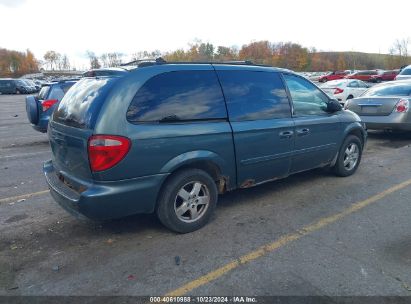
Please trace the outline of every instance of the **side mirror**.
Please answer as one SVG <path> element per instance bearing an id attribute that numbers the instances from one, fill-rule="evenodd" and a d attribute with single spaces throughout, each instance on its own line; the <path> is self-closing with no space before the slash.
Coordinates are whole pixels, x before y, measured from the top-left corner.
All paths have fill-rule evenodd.
<path id="1" fill-rule="evenodd" d="M 342 110 L 342 107 L 338 100 L 334 99 L 330 99 L 328 103 L 327 104 L 327 112 L 333 113 Z"/>

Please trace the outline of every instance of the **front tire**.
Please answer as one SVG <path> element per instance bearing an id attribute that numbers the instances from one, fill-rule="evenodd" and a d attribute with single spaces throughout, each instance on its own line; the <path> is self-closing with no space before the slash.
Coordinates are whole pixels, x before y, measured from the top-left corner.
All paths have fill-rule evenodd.
<path id="1" fill-rule="evenodd" d="M 199 229 L 206 225 L 214 211 L 218 200 L 218 193 L 216 184 L 210 175 L 202 170 L 196 169 L 189 169 L 181 171 L 170 177 L 161 191 L 157 204 L 156 212 L 158 217 L 162 224 L 171 230 L 180 233 L 188 233 Z"/>
<path id="2" fill-rule="evenodd" d="M 344 177 L 349 176 L 355 173 L 360 163 L 362 154 L 362 148 L 363 148 L 361 140 L 357 136 L 349 135 L 344 141 L 340 149 L 338 157 L 336 163 L 333 168 L 334 173 L 338 176 Z"/>

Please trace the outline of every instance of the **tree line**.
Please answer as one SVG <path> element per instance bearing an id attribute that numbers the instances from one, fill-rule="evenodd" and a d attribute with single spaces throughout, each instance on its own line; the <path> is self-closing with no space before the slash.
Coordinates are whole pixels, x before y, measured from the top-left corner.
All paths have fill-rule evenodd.
<path id="1" fill-rule="evenodd" d="M 38 63 L 34 55 L 31 51 L 27 49 L 26 52 L 22 52 L 0 48 L 0 77 L 12 77 L 21 76 L 25 74 L 38 72 L 39 68 Z"/>
<path id="2" fill-rule="evenodd" d="M 180 49 L 164 54 L 163 58 L 169 61 L 213 61 L 250 60 L 255 63 L 290 69 L 296 71 L 323 71 L 353 69 L 359 70 L 370 69 L 396 69 L 407 64 L 411 64 L 411 58 L 408 49 L 410 42 L 409 38 L 401 40 L 396 40 L 391 48 L 389 54 L 379 54 L 356 52 L 326 52 L 318 51 L 314 48 L 306 48 L 299 44 L 291 42 L 284 42 L 274 43 L 267 41 L 258 41 L 243 45 L 240 50 L 236 47 L 215 46 L 210 43 L 197 42 L 190 45 L 188 50 Z"/>
<path id="3" fill-rule="evenodd" d="M 308 48 L 296 43 L 290 42 L 281 42 L 275 43 L 267 41 L 257 41 L 248 43 L 239 48 L 235 46 L 216 46 L 211 43 L 197 40 L 189 44 L 187 49 L 182 48 L 169 52 L 162 52 L 159 50 L 134 52 L 130 57 L 132 61 L 141 59 L 162 57 L 167 61 L 174 61 L 178 62 L 185 61 L 189 62 L 198 61 L 228 61 L 249 60 L 255 63 L 285 68 L 297 71 L 323 71 L 353 69 L 359 70 L 370 69 L 396 69 L 407 64 L 411 64 L 411 58 L 408 50 L 410 42 L 410 39 L 395 40 L 390 50 L 389 54 L 379 54 L 356 52 L 328 52 L 318 51 L 314 48 Z M 104 53 L 98 56 L 92 51 L 87 51 L 87 56 L 89 60 L 89 65 L 91 69 L 106 67 L 115 67 L 125 62 L 126 54 L 116 52 Z"/>
<path id="4" fill-rule="evenodd" d="M 285 68 L 297 71 L 323 71 L 353 69 L 359 70 L 368 69 L 396 69 L 407 64 L 411 64 L 411 59 L 409 51 L 410 39 L 397 39 L 392 45 L 388 54 L 379 54 L 356 52 L 327 52 L 319 51 L 314 48 L 307 48 L 297 43 L 287 42 L 253 41 L 240 47 L 234 46 L 216 46 L 209 42 L 203 42 L 199 40 L 189 43 L 188 48 L 183 48 L 168 52 L 163 52 L 159 50 L 134 52 L 131 56 L 118 52 L 110 52 L 99 55 L 90 50 L 86 52 L 90 68 L 114 67 L 124 63 L 126 58 L 133 60 L 162 57 L 168 61 L 216 61 L 249 60 L 255 63 Z M 67 55 L 51 50 L 45 53 L 42 60 L 37 60 L 31 51 L 21 52 L 0 48 L 0 77 L 14 77 L 36 72 L 42 69 L 49 70 L 70 70 L 72 66 Z"/>

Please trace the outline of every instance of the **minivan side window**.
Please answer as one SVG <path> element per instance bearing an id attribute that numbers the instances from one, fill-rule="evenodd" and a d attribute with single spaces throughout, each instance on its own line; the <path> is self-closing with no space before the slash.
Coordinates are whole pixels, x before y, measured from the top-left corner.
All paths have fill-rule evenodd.
<path id="1" fill-rule="evenodd" d="M 300 77 L 288 74 L 284 74 L 284 78 L 289 90 L 293 103 L 294 111 L 294 115 L 298 116 L 317 115 L 322 115 L 326 114 L 327 105 L 329 98 L 321 91 L 310 82 Z"/>
<path id="2" fill-rule="evenodd" d="M 280 75 L 275 72 L 251 71 L 218 71 L 218 75 L 221 83 L 226 101 L 230 119 L 232 121 L 259 120 L 291 117 L 291 110 L 290 105 L 286 91 Z"/>
<path id="3" fill-rule="evenodd" d="M 145 122 L 172 122 L 198 120 L 226 119 L 227 115 L 222 92 L 215 71 L 202 71 L 195 70 L 191 71 L 178 71 L 168 72 L 157 75 L 146 81 L 136 94 L 131 103 L 127 111 L 127 120 L 132 123 Z"/>

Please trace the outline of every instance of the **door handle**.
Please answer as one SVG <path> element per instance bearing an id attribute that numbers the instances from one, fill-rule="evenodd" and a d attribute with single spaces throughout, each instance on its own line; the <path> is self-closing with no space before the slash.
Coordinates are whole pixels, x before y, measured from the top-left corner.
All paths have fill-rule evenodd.
<path id="1" fill-rule="evenodd" d="M 292 131 L 284 131 L 279 133 L 280 138 L 291 138 L 293 136 L 294 132 Z"/>
<path id="2" fill-rule="evenodd" d="M 297 130 L 297 135 L 300 136 L 304 136 L 309 134 L 310 130 L 308 128 L 305 128 Z"/>

